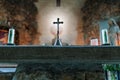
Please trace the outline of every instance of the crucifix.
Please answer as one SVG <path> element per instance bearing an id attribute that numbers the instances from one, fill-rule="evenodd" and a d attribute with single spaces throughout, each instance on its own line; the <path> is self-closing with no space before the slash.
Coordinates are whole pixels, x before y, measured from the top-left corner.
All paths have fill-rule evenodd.
<path id="1" fill-rule="evenodd" d="M 57 22 L 53 22 L 53 24 L 57 24 L 57 40 L 55 44 L 56 45 L 60 45 L 61 43 L 60 39 L 59 38 L 59 25 L 64 23 L 61 21 L 62 22 L 58 21 L 61 19 L 57 18 Z"/>
<path id="2" fill-rule="evenodd" d="M 60 23 L 59 18 L 57 18 L 57 22 L 53 22 L 53 24 L 57 24 L 57 39 L 59 39 L 59 24 L 63 24 L 62 20 Z"/>

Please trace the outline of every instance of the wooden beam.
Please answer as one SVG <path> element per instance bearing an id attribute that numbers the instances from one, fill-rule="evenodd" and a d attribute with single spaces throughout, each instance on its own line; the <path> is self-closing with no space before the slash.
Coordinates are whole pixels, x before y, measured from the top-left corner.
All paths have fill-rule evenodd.
<path id="1" fill-rule="evenodd" d="M 82 63 L 120 63 L 120 47 L 118 46 L 65 46 L 61 47 L 57 46 L 59 47 L 51 46 L 0 46 L 0 62 L 5 63 L 3 62 L 7 63 L 5 62 L 14 63 L 20 63 L 29 62 L 46 63 L 56 63 L 60 62 L 75 63 L 73 62 Z"/>

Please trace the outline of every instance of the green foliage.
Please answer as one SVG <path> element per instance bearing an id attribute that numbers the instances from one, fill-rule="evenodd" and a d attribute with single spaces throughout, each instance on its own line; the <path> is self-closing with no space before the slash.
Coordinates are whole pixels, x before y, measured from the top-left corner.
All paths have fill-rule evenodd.
<path id="1" fill-rule="evenodd" d="M 120 72 L 120 64 L 103 64 L 103 69 L 109 71 L 115 71 L 119 70 Z"/>

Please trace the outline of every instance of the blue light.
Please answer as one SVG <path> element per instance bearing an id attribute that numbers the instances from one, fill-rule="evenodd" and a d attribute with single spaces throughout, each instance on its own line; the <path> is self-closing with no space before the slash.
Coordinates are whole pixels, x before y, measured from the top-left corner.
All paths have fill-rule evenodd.
<path id="1" fill-rule="evenodd" d="M 5 73 L 10 72 L 15 72 L 16 70 L 16 68 L 0 68 L 0 72 L 3 73 L 1 72 Z"/>

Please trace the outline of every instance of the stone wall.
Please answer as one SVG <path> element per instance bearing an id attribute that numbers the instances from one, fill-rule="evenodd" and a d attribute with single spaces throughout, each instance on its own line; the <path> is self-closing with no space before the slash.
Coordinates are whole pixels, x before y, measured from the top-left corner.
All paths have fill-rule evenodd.
<path id="1" fill-rule="evenodd" d="M 34 3 L 35 2 L 37 1 L 35 0 L 1 0 L 0 3 L 0 22 L 3 22 L 4 20 L 4 24 L 6 24 L 11 23 L 9 25 L 11 26 L 15 26 L 13 27 L 15 28 L 17 33 L 16 33 L 15 37 L 16 35 L 15 42 L 17 44 L 23 45 L 27 44 L 25 45 L 30 44 L 35 44 L 39 43 L 38 34 L 39 36 L 38 30 L 37 32 L 37 27 L 36 16 L 38 12 L 36 7 Z M 8 27 L 10 27 L 8 26 L 6 26 Z"/>
<path id="2" fill-rule="evenodd" d="M 2 73 L 0 75 L 0 80 L 12 80 L 13 76 L 13 74 L 11 73 L 4 73 L 6 74 Z"/>
<path id="3" fill-rule="evenodd" d="M 85 44 L 89 44 L 90 39 L 93 38 L 98 38 L 99 40 L 99 30 L 98 26 L 99 27 L 98 23 L 100 20 L 104 20 L 107 19 L 105 20 L 112 18 L 118 18 L 120 15 L 120 1 L 118 0 L 101 0 L 103 1 L 99 0 L 86 0 L 85 4 L 84 5 L 81 9 L 81 10 L 83 14 L 82 18 L 83 22 L 83 29 L 85 41 Z M 120 21 L 119 19 L 118 23 L 118 25 Z"/>
<path id="4" fill-rule="evenodd" d="M 63 73 L 65 72 L 61 73 L 56 73 L 56 74 L 44 71 L 38 71 L 40 70 L 36 71 L 35 71 L 29 74 L 27 74 L 24 72 L 16 73 L 12 80 L 104 80 L 104 76 L 103 72 L 96 72 L 82 71 L 73 72 L 69 72 Z"/>
<path id="5" fill-rule="evenodd" d="M 26 64 L 22 64 L 18 65 L 16 72 L 12 80 L 104 80 L 104 74 L 102 70 L 101 71 L 99 70 L 89 70 L 91 69 L 85 70 L 79 69 L 79 68 L 76 64 L 76 66 L 72 64 L 71 65 L 69 64 L 70 65 L 66 64 L 67 65 L 63 64 L 58 64 L 60 63 L 56 64 L 34 64 L 36 63 L 32 64 L 28 64 L 28 63 Z"/>

